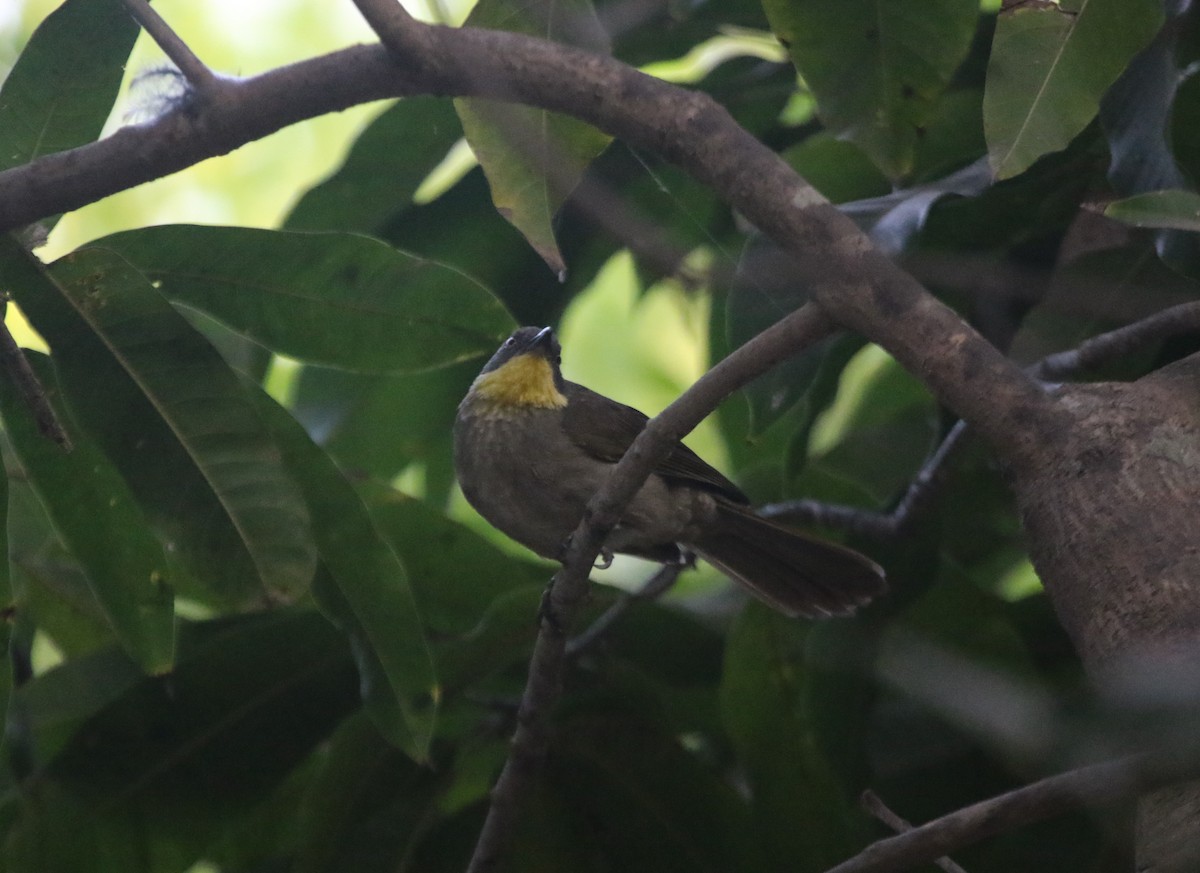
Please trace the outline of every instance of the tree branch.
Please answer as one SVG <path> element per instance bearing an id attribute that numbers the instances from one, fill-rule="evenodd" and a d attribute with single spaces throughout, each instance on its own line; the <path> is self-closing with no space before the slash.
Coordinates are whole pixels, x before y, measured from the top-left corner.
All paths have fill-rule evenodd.
<path id="1" fill-rule="evenodd" d="M 1200 302 L 1189 302 L 1170 307 L 1139 321 L 1091 338 L 1074 349 L 1047 356 L 1031 369 L 1038 378 L 1049 380 L 1068 379 L 1106 363 L 1136 353 L 1151 344 L 1171 337 L 1191 333 L 1200 333 Z"/>
<path id="2" fill-rule="evenodd" d="M 963 808 L 897 836 L 878 841 L 854 857 L 830 869 L 827 873 L 894 873 L 928 863 L 993 835 L 1056 816 L 1083 806 L 1101 806 L 1131 798 L 1149 789 L 1193 778 L 1200 769 L 1200 762 L 1193 748 L 1173 754 L 1142 754 L 1084 767 L 1046 778 L 1009 792 Z"/>
<path id="3" fill-rule="evenodd" d="M 898 833 L 905 833 L 913 830 L 912 824 L 891 810 L 875 792 L 868 789 L 860 797 L 860 804 L 864 810 Z M 962 867 L 949 858 L 944 856 L 934 860 L 935 864 L 947 873 L 965 873 Z"/>
<path id="4" fill-rule="evenodd" d="M 194 54 L 190 48 L 146 0 L 123 0 L 130 13 L 193 87 L 200 92 L 209 91 L 217 78 L 210 69 Z"/>
<path id="5" fill-rule="evenodd" d="M 548 598 L 548 617 L 543 617 L 531 661 L 510 754 L 492 791 L 491 805 L 467 873 L 482 873 L 496 868 L 510 843 L 523 800 L 549 743 L 548 712 L 559 696 L 566 644 L 565 629 L 570 626 L 587 591 L 588 574 L 600 552 L 601 545 L 638 489 L 673 445 L 709 414 L 725 397 L 785 359 L 829 335 L 835 327 L 816 307 L 809 305 L 789 315 L 720 361 L 661 413 L 649 421 L 589 504 L 585 516 L 571 537 L 563 567 L 552 580 Z"/>
<path id="6" fill-rule="evenodd" d="M 222 99 L 175 110 L 152 123 L 124 128 L 101 142 L 40 159 L 0 175 L 0 228 L 17 226 L 70 209 L 228 151 L 299 120 L 369 100 L 420 93 L 514 101 L 574 115 L 640 148 L 658 151 L 709 186 L 792 256 L 795 276 L 837 322 L 884 346 L 901 364 L 924 380 L 941 402 L 966 419 L 1003 459 L 1016 464 L 1035 455 L 1060 413 L 1053 397 L 879 251 L 859 230 L 707 96 L 654 79 L 608 57 L 513 33 L 421 25 L 383 0 L 359 0 L 395 51 L 360 46 L 235 82 L 223 82 Z"/>
<path id="7" fill-rule="evenodd" d="M 623 592 L 611 606 L 603 613 L 583 632 L 569 641 L 566 648 L 566 657 L 575 658 L 597 643 L 620 618 L 638 601 L 657 599 L 672 587 L 682 571 L 688 568 L 689 563 L 672 563 L 664 565 L 640 587 L 634 591 Z"/>
<path id="8" fill-rule="evenodd" d="M 789 500 L 763 506 L 759 510 L 760 515 L 770 518 L 783 517 L 857 534 L 881 541 L 893 541 L 906 535 L 931 506 L 947 477 L 948 465 L 965 443 L 969 430 L 965 422 L 959 421 L 953 426 L 935 452 L 926 462 L 910 484 L 904 495 L 891 512 L 883 513 L 850 506 L 825 503 L 808 499 Z"/>

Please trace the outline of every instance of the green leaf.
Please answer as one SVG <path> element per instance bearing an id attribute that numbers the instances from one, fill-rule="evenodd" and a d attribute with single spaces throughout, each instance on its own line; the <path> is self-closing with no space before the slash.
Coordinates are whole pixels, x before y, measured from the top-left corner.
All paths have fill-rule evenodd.
<path id="1" fill-rule="evenodd" d="M 284 779 L 358 704 L 353 663 L 343 637 L 314 611 L 278 610 L 267 614 L 181 626 L 177 665 L 171 676 L 146 678 L 123 687 L 88 718 L 39 773 L 37 792 L 18 808 L 19 819 L 6 849 L 46 855 L 47 862 L 15 869 L 112 869 L 107 866 L 65 866 L 47 861 L 81 847 L 103 852 L 109 835 L 122 830 L 130 845 L 110 848 L 118 857 L 141 856 L 130 869 L 164 869 L 146 860 L 166 851 L 177 856 L 175 870 L 184 869 Z M 50 846 L 44 837 L 53 833 L 61 802 L 83 803 L 87 814 L 80 817 L 71 847 Z M 45 675 L 47 679 L 61 670 L 79 683 L 93 674 L 69 663 Z M 31 723 L 42 724 L 45 713 L 30 705 Z M 31 693 L 44 680 L 41 676 L 20 692 Z"/>
<path id="2" fill-rule="evenodd" d="M 40 156 L 80 146 L 98 138 L 112 107 L 139 29 L 122 0 L 68 0 L 41 22 L 0 89 L 0 170 L 26 163 Z"/>
<path id="3" fill-rule="evenodd" d="M 756 868 L 736 864 L 737 848 L 751 828 L 747 808 L 729 784 L 700 756 L 687 750 L 684 743 L 652 714 L 633 710 L 638 702 L 625 693 L 617 699 L 572 701 L 571 716 L 559 726 L 546 768 L 549 781 L 560 795 L 555 806 L 572 817 L 573 831 L 602 869 L 650 873 L 703 873 Z M 523 833 L 522 847 L 536 839 L 536 833 Z M 581 869 L 578 865 L 562 868 L 553 865 L 548 869 Z"/>
<path id="4" fill-rule="evenodd" d="M 749 780 L 752 808 L 752 863 L 742 865 L 749 869 L 826 869 L 853 852 L 845 795 L 815 735 L 814 724 L 808 711 L 810 691 L 804 655 L 811 624 L 790 620 L 755 602 L 749 603 L 735 622 L 726 644 L 725 667 L 720 689 L 720 703 L 724 723 Z M 796 821 L 804 821 L 804 828 L 793 826 Z"/>
<path id="5" fill-rule="evenodd" d="M 462 136 L 462 129 L 450 100 L 432 97 L 409 97 L 401 100 L 380 115 L 358 136 L 344 162 L 332 175 L 307 191 L 293 209 L 283 225 L 289 230 L 335 230 L 377 235 L 380 229 L 395 212 L 411 202 L 413 194 Z"/>
<path id="6" fill-rule="evenodd" d="M 468 528 L 447 518 L 423 502 L 391 489 L 379 487 L 370 489 L 366 499 L 375 522 L 400 556 L 409 572 L 426 623 L 439 634 L 462 634 L 474 628 L 496 599 L 512 591 L 529 586 L 544 586 L 552 574 L 552 568 L 506 555 L 502 551 Z"/>
<path id="7" fill-rule="evenodd" d="M 448 449 L 448 438 L 459 403 L 481 366 L 479 359 L 430 371 L 383 375 L 372 375 L 308 366 L 300 373 L 290 405 L 293 414 L 344 469 L 363 471 L 387 482 L 413 461 L 427 461 L 436 451 Z"/>
<path id="8" fill-rule="evenodd" d="M 807 284 L 794 266 L 795 262 L 772 242 L 764 237 L 755 237 L 744 247 L 738 268 L 738 277 L 726 302 L 726 327 L 729 346 L 735 349 L 810 300 Z M 820 376 L 831 367 L 838 371 L 860 343 L 840 337 L 831 337 L 816 344 L 801 354 L 790 358 L 755 380 L 742 391 L 750 406 L 749 437 L 758 438 L 800 401 L 807 397 Z"/>
<path id="9" fill-rule="evenodd" d="M 1103 214 L 1107 217 L 1135 227 L 1166 228 L 1188 231 L 1200 231 L 1200 194 L 1190 191 L 1176 189 L 1150 192 L 1111 202 L 1105 208 Z"/>
<path id="10" fill-rule="evenodd" d="M 564 277 L 567 271 L 551 225 L 556 213 L 582 176 L 589 163 L 606 148 L 611 138 L 590 126 L 569 117 L 529 107 L 487 100 L 462 98 L 454 100 L 466 138 L 488 178 L 494 204 L 501 215 L 522 233 L 555 274 Z M 542 0 L 480 0 L 466 21 L 468 26 L 517 32 L 608 53 L 609 42 L 588 0 L 553 2 Z"/>
<path id="11" fill-rule="evenodd" d="M 167 298 L 201 310 L 272 350 L 303 360 L 353 370 L 378 372 L 427 369 L 490 353 L 515 325 L 501 303 L 484 287 L 453 268 L 398 251 L 381 242 L 353 234 L 288 232 L 241 228 L 178 225 L 146 228 L 110 236 L 97 243 L 117 251 L 157 284 Z"/>
<path id="12" fill-rule="evenodd" d="M 302 491 L 313 521 L 313 532 L 325 571 L 314 582 L 313 593 L 324 614 L 351 638 L 359 664 L 367 707 L 386 736 L 419 760 L 425 760 L 433 731 L 440 691 L 422 622 L 404 567 L 393 548 L 380 533 L 365 505 L 329 457 L 317 447 L 294 419 L 263 392 L 255 391 L 258 410 L 273 432 L 284 461 Z"/>
<path id="13" fill-rule="evenodd" d="M 1021 5 L 999 16 L 989 63 L 984 98 L 984 124 L 991 166 L 1000 180 L 1020 174 L 1044 154 L 1061 150 L 1092 121 L 1098 111 L 1101 97 L 1122 73 L 1134 55 L 1148 44 L 1163 22 L 1163 12 L 1160 0 L 1066 0 L 1062 3 Z"/>
<path id="14" fill-rule="evenodd" d="M 281 465 L 278 451 L 232 372 L 212 347 L 126 261 L 104 249 L 84 249 L 58 260 L 49 271 L 10 239 L 0 244 L 10 292 L 52 349 L 62 390 L 76 418 L 118 468 L 144 510 L 202 587 L 188 593 L 242 606 L 295 598 L 309 585 L 316 557 L 301 496 Z"/>
<path id="15" fill-rule="evenodd" d="M 764 7 L 774 32 L 788 48 L 790 56 L 816 98 L 820 116 L 830 132 L 859 146 L 887 176 L 895 180 L 908 176 L 913 170 L 917 145 L 942 93 L 970 47 L 979 10 L 976 0 L 864 0 L 808 2 L 804 0 L 765 0 Z"/>
<path id="16" fill-rule="evenodd" d="M 344 722 L 330 740 L 327 750 L 306 790 L 299 812 L 299 842 L 294 865 L 290 869 L 296 873 L 317 873 L 352 870 L 361 873 L 376 870 L 399 870 L 433 821 L 440 787 L 452 775 L 447 770 L 418 766 L 386 742 L 366 715 L 356 713 Z"/>
<path id="17" fill-rule="evenodd" d="M 0 406 L 6 434 L 59 535 L 84 568 L 90 588 L 124 649 L 149 673 L 167 672 L 173 661 L 174 635 L 174 602 L 169 565 L 160 542 L 154 536 L 127 485 L 98 447 L 68 421 L 48 359 L 27 352 L 58 416 L 72 438 L 73 448 L 68 452 L 40 434 L 36 422 L 8 380 L 0 380 Z"/>

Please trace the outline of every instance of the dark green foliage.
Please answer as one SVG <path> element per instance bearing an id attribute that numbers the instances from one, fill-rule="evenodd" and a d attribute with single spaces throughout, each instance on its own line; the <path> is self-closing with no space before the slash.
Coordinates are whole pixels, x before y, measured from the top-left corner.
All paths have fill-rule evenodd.
<path id="1" fill-rule="evenodd" d="M 662 159 L 615 141 L 589 162 L 602 140 L 568 122 L 579 186 L 535 196 L 537 250 L 499 214 L 479 168 L 420 203 L 413 195 L 464 132 L 450 100 L 421 96 L 396 102 L 365 129 L 338 171 L 297 198 L 283 230 L 174 225 L 118 232 L 46 266 L 10 238 L 0 249 L 0 283 L 51 348 L 30 358 L 76 447 L 69 455 L 41 437 L 12 385 L 0 384 L 4 461 L 0 703 L 7 711 L 0 782 L 0 870 L 175 873 L 205 860 L 223 871 L 461 871 L 467 861 L 512 731 L 549 565 L 501 548 L 463 521 L 454 489 L 449 436 L 457 404 L 485 357 L 516 323 L 554 324 L 615 253 L 630 250 L 643 288 L 688 266 L 688 293 L 712 295 L 708 339 L 714 361 L 808 300 L 822 264 L 788 260 L 705 187 Z M 892 591 L 854 620 L 791 622 L 703 577 L 662 603 L 638 603 L 568 666 L 548 752 L 506 870 L 823 871 L 884 833 L 855 803 L 865 787 L 917 822 L 1075 763 L 1074 748 L 1107 748 L 1072 650 L 1028 566 L 1004 473 L 973 443 L 953 461 L 941 496 L 899 541 L 850 540 L 886 567 Z M 604 0 L 560 21 L 554 7 L 482 6 L 475 21 L 500 28 L 514 7 L 533 17 L 518 28 L 600 48 L 634 65 L 674 59 L 732 27 L 776 29 L 794 64 L 743 53 L 695 81 L 986 335 L 1026 362 L 1198 294 L 1193 252 L 1198 151 L 1197 12 L 1147 0 L 1027 8 L 981 18 L 978 2 L 735 0 L 649 4 Z M 890 512 L 950 424 L 919 380 L 855 336 L 837 335 L 774 369 L 718 412 L 731 477 L 758 503 L 804 497 Z M 40 27 L 0 91 L 0 168 L 93 141 L 109 114 L 136 30 L 118 0 L 69 0 Z M 989 840 L 958 858 L 972 872 L 1124 869 L 1128 836 L 1118 816 L 1077 815 Z M 1179 352 L 1170 342 L 1101 375 L 1130 379 Z M 504 127 L 493 106 L 469 116 L 476 145 Z M 618 596 L 597 585 L 583 621 L 592 623 Z M 61 660 L 32 672 L 29 651 L 51 647 Z M 276 354 L 295 360 L 298 373 L 280 389 Z M 1117 201 L 1106 224 L 1082 201 Z M 1038 85 L 1040 102 L 1006 99 Z M 629 351 L 624 335 L 610 338 L 611 355 Z M 546 266 L 561 253 L 563 279 Z"/>

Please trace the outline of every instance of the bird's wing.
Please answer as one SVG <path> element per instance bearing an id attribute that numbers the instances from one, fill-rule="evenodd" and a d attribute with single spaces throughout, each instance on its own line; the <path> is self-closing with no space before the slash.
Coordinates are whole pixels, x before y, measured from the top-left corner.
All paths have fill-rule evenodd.
<path id="1" fill-rule="evenodd" d="M 647 417 L 636 409 L 617 402 L 575 383 L 565 382 L 565 388 L 568 404 L 563 410 L 563 426 L 570 439 L 590 455 L 600 460 L 615 463 L 620 459 L 646 423 Z M 748 498 L 726 477 L 681 443 L 677 443 L 668 456 L 656 466 L 655 472 L 665 478 L 683 482 L 710 490 L 738 503 L 748 503 Z"/>

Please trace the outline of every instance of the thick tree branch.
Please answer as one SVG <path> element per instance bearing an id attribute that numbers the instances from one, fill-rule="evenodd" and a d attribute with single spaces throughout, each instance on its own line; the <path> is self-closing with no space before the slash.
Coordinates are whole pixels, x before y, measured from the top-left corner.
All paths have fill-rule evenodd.
<path id="1" fill-rule="evenodd" d="M 896 836 L 876 842 L 854 857 L 830 869 L 827 873 L 895 873 L 928 863 L 991 836 L 1059 815 L 1084 806 L 1101 806 L 1132 798 L 1149 789 L 1195 777 L 1200 765 L 1193 750 L 1181 750 L 1177 753 L 1144 754 L 1084 767 L 1046 778 L 1012 791 L 961 809 Z"/>
<path id="2" fill-rule="evenodd" d="M 363 1 L 396 51 L 356 47 L 237 82 L 223 82 L 219 99 L 179 109 L 150 124 L 124 128 L 102 142 L 43 158 L 0 175 L 0 227 L 11 227 L 71 209 L 230 150 L 296 121 L 373 99 L 421 93 L 449 96 L 477 96 L 525 103 L 572 114 L 636 146 L 657 151 L 709 185 L 792 256 L 797 277 L 836 321 L 879 343 L 928 384 L 940 400 L 965 419 L 1006 460 L 1018 463 L 1035 454 L 1058 407 L 1037 384 L 870 244 L 860 231 L 707 96 L 661 82 L 607 57 L 511 33 L 425 26 L 394 10 L 383 15 L 383 0 Z"/>
<path id="3" fill-rule="evenodd" d="M 816 307 L 809 305 L 789 315 L 719 362 L 662 412 L 650 420 L 589 504 L 584 518 L 571 537 L 563 567 L 552 580 L 547 603 L 548 616 L 543 617 L 531 661 L 510 754 L 492 792 L 492 802 L 467 873 L 481 873 L 497 868 L 512 837 L 523 800 L 549 743 L 548 713 L 560 694 L 567 630 L 587 592 L 588 576 L 603 543 L 629 501 L 672 446 L 705 418 L 723 399 L 785 359 L 811 346 L 831 333 L 835 327 Z"/>

